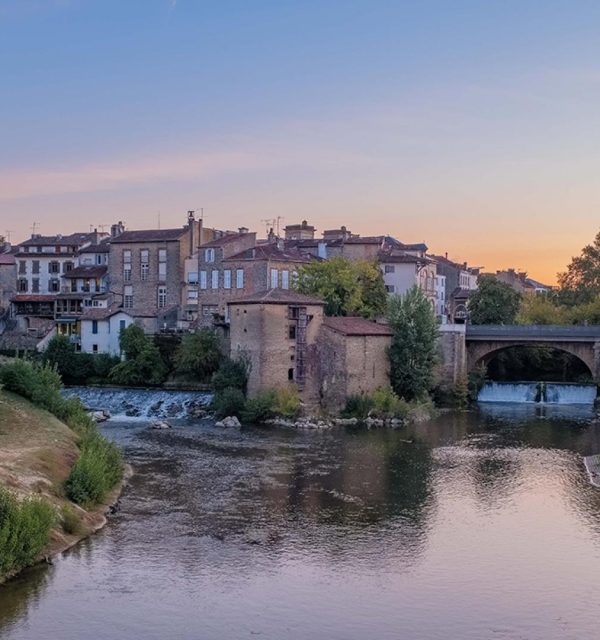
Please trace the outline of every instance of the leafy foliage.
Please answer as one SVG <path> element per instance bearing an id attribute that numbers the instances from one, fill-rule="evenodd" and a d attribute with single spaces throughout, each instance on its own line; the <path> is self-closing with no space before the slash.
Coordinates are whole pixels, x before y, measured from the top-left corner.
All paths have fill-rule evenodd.
<path id="1" fill-rule="evenodd" d="M 215 331 L 208 329 L 202 329 L 194 333 L 185 334 L 175 354 L 175 366 L 176 372 L 190 375 L 202 382 L 209 381 L 213 375 L 218 369 L 222 359 L 222 347 L 220 338 Z"/>
<path id="2" fill-rule="evenodd" d="M 118 364 L 110 371 L 109 379 L 114 383 L 124 385 L 159 385 L 166 379 L 167 369 L 158 349 L 138 325 L 133 324 L 121 331 L 119 339 L 121 349 L 125 356 L 125 361 Z"/>
<path id="3" fill-rule="evenodd" d="M 246 400 L 244 393 L 240 389 L 232 387 L 226 387 L 215 392 L 212 405 L 216 418 L 223 418 L 227 416 L 240 416 L 245 408 Z"/>
<path id="4" fill-rule="evenodd" d="M 528 294 L 523 296 L 519 311 L 516 317 L 517 324 L 549 325 L 554 324 L 567 324 L 571 323 L 569 308 L 559 305 L 553 295 L 543 294 Z"/>
<path id="5" fill-rule="evenodd" d="M 263 423 L 275 416 L 275 408 L 277 399 L 275 390 L 264 390 L 259 392 L 255 395 L 246 401 L 246 405 L 242 413 L 242 421 L 251 424 L 258 424 Z"/>
<path id="6" fill-rule="evenodd" d="M 587 303 L 600 296 L 600 231 L 596 236 L 593 243 L 584 247 L 580 255 L 572 259 L 565 272 L 558 274 L 558 279 L 561 290 L 561 300 L 569 305 Z"/>
<path id="7" fill-rule="evenodd" d="M 358 394 L 350 395 L 346 401 L 346 406 L 342 412 L 342 416 L 348 418 L 356 418 L 359 420 L 364 420 L 369 417 L 384 419 L 403 419 L 407 417 L 412 405 L 404 400 L 398 397 L 390 387 L 381 387 L 368 394 Z"/>
<path id="8" fill-rule="evenodd" d="M 286 386 L 280 387 L 275 390 L 275 401 L 273 409 L 275 414 L 282 417 L 292 419 L 299 416 L 301 409 L 301 401 L 298 389 L 296 385 L 291 384 Z"/>
<path id="9" fill-rule="evenodd" d="M 20 502 L 12 493 L 0 488 L 0 578 L 32 564 L 45 546 L 49 542 L 50 531 L 55 521 L 55 514 L 53 509 L 49 504 L 38 498 L 30 498 Z"/>
<path id="10" fill-rule="evenodd" d="M 483 276 L 479 279 L 478 287 L 469 300 L 468 309 L 471 322 L 478 325 L 489 324 L 514 324 L 520 307 L 521 299 L 521 294 L 508 284 L 500 281 L 492 276 Z"/>
<path id="11" fill-rule="evenodd" d="M 388 306 L 388 320 L 393 333 L 391 344 L 389 349 L 390 367 L 390 379 L 392 388 L 399 397 L 409 400 L 424 397 L 432 386 L 433 378 L 433 369 L 436 361 L 437 321 L 431 305 L 421 290 L 415 286 L 403 296 L 391 296 Z"/>
<path id="12" fill-rule="evenodd" d="M 248 379 L 251 367 L 251 363 L 247 355 L 242 353 L 237 359 L 233 359 L 227 358 L 222 361 L 218 370 L 213 376 L 212 380 L 213 386 L 216 392 L 220 391 L 227 388 L 233 388 L 240 389 L 245 395 L 247 387 Z"/>
<path id="13" fill-rule="evenodd" d="M 300 293 L 316 296 L 325 300 L 325 314 L 329 316 L 347 316 L 358 315 L 368 318 L 374 318 L 384 314 L 386 305 L 386 292 L 382 273 L 377 263 L 370 261 L 360 261 L 352 262 L 339 256 L 324 261 L 308 263 L 299 270 L 296 288 Z"/>

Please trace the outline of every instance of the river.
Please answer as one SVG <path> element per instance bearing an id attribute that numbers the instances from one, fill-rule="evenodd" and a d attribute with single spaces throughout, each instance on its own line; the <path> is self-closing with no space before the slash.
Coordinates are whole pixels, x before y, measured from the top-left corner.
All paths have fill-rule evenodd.
<path id="1" fill-rule="evenodd" d="M 103 432 L 122 446 L 136 473 L 122 496 L 121 508 L 105 529 L 50 565 L 33 568 L 0 588 L 0 637 L 4 640 L 183 640 L 288 639 L 391 640 L 578 639 L 598 637 L 600 620 L 600 491 L 589 484 L 580 456 L 600 451 L 600 429 L 590 409 L 556 412 L 550 407 L 486 407 L 480 411 L 448 413 L 433 421 L 396 431 L 355 428 L 316 432 L 260 428 L 218 429 L 209 422 L 180 421 L 171 431 L 150 430 L 145 420 L 105 422 Z"/>

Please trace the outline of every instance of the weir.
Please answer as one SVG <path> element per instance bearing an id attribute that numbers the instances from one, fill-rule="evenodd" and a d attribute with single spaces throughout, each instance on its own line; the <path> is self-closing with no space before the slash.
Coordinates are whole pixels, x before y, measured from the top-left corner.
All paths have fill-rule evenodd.
<path id="1" fill-rule="evenodd" d="M 198 417 L 199 412 L 212 401 L 212 393 L 193 391 L 178 391 L 158 389 L 136 389 L 101 387 L 69 387 L 64 390 L 64 395 L 68 397 L 78 397 L 87 409 L 104 410 L 109 412 L 112 419 L 125 419 L 129 421 L 136 418 L 142 420 L 171 418 L 180 419 Z"/>
<path id="2" fill-rule="evenodd" d="M 596 400 L 597 390 L 596 385 L 588 384 L 555 383 L 547 382 L 489 382 L 484 385 L 478 395 L 478 402 L 487 403 L 529 403 L 559 405 L 593 404 Z"/>

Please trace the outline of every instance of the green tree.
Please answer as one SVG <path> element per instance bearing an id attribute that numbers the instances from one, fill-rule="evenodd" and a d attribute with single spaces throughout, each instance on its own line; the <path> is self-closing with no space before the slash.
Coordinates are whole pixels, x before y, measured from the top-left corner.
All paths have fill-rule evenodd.
<path id="1" fill-rule="evenodd" d="M 390 382 L 395 393 L 406 401 L 424 397 L 433 385 L 433 369 L 436 362 L 438 329 L 435 314 L 430 303 L 420 289 L 415 286 L 403 296 L 393 296 L 389 299 L 387 317 L 393 334 L 389 350 L 390 368 Z"/>
<path id="2" fill-rule="evenodd" d="M 299 270 L 296 288 L 301 293 L 319 297 L 325 300 L 325 314 L 329 316 L 347 316 L 358 315 L 368 318 L 373 318 L 381 315 L 385 312 L 386 298 L 386 292 L 382 273 L 377 263 L 369 261 L 360 261 L 352 262 L 339 256 L 327 260 L 309 263 Z"/>
<path id="3" fill-rule="evenodd" d="M 469 300 L 468 306 L 470 321 L 474 324 L 514 324 L 521 304 L 521 294 L 506 283 L 500 281 L 493 276 L 483 276 L 479 279 L 478 287 Z"/>
<path id="4" fill-rule="evenodd" d="M 208 381 L 217 370 L 223 358 L 221 341 L 217 333 L 209 329 L 202 329 L 196 332 L 185 334 L 175 353 L 175 368 L 178 373 L 189 374 L 201 381 Z"/>
<path id="5" fill-rule="evenodd" d="M 557 304 L 554 294 L 540 294 L 530 293 L 523 296 L 520 308 L 516 318 L 517 324 L 532 324 L 536 325 L 557 324 L 566 324 L 570 323 L 569 310 L 565 307 Z"/>
<path id="6" fill-rule="evenodd" d="M 133 324 L 122 330 L 119 339 L 121 349 L 125 356 L 125 361 L 118 364 L 110 370 L 109 379 L 116 384 L 129 385 L 157 385 L 163 382 L 167 374 L 167 369 L 158 349 L 138 325 Z"/>
<path id="7" fill-rule="evenodd" d="M 570 305 L 590 302 L 600 295 L 600 231 L 596 236 L 593 243 L 583 248 L 580 256 L 573 257 L 565 272 L 557 274 L 560 288 L 559 296 L 563 302 Z"/>
<path id="8" fill-rule="evenodd" d="M 43 363 L 56 368 L 61 377 L 62 381 L 67 384 L 79 384 L 83 383 L 94 374 L 94 366 L 92 354 L 81 353 L 77 353 L 74 346 L 65 335 L 56 335 L 49 342 L 46 349 L 43 354 L 42 359 Z"/>

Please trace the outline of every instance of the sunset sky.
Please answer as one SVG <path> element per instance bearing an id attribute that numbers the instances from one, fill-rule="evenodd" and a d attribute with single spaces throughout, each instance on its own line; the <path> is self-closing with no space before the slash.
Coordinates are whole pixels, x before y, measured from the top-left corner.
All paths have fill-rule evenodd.
<path id="1" fill-rule="evenodd" d="M 285 224 L 307 219 L 320 230 L 344 224 L 361 235 L 388 233 L 405 242 L 425 241 L 433 251 L 491 270 L 514 266 L 550 283 L 600 228 L 600 3 L 594 1 L 363 1 L 23 0 L 0 0 L 0 235 L 10 230 L 13 243 L 27 238 L 35 221 L 40 233 L 64 233 L 123 220 L 133 228 L 183 225 L 187 209 L 204 209 L 206 224 L 224 229 L 245 225 L 264 232 L 262 220 L 282 216 Z"/>

